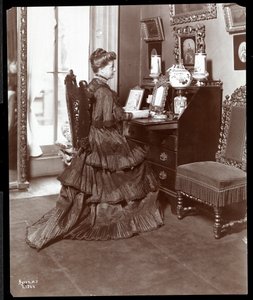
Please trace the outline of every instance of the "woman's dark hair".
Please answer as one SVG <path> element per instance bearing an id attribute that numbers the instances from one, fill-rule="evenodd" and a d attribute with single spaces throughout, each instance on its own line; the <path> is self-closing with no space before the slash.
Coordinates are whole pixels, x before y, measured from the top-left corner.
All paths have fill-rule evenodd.
<path id="1" fill-rule="evenodd" d="M 91 54 L 90 59 L 92 69 L 94 73 L 97 73 L 99 69 L 104 67 L 110 62 L 108 61 L 112 61 L 116 59 L 116 53 L 112 51 L 108 52 L 105 50 L 101 48 L 98 48 Z"/>

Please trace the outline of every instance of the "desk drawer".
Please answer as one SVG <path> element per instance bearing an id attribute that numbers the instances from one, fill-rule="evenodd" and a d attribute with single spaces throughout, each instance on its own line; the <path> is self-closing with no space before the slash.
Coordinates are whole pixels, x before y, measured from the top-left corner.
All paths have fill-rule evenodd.
<path id="1" fill-rule="evenodd" d="M 147 130 L 149 129 L 142 126 L 130 123 L 125 123 L 124 128 L 124 135 L 127 137 L 146 143 L 150 145 L 151 144 L 156 145 L 160 145 L 164 139 L 164 134 L 161 134 L 161 133 L 154 130 Z"/>
<path id="2" fill-rule="evenodd" d="M 150 146 L 149 153 L 148 151 L 147 159 L 153 162 L 155 162 L 162 166 L 170 168 L 174 170 L 176 169 L 176 152 L 165 149 L 165 148 L 153 146 Z"/>
<path id="3" fill-rule="evenodd" d="M 149 137 L 148 133 L 144 128 L 140 126 L 134 125 L 127 123 L 129 124 L 125 125 L 124 134 L 125 136 L 142 142 L 147 143 L 149 142 Z"/>
<path id="4" fill-rule="evenodd" d="M 160 183 L 160 186 L 165 187 L 163 188 L 169 189 L 174 191 L 175 189 L 175 175 L 176 175 L 175 171 L 170 170 L 166 168 L 149 162 L 149 164 L 153 170 L 156 176 Z"/>
<path id="5" fill-rule="evenodd" d="M 167 135 L 163 140 L 161 144 L 166 148 L 173 151 L 177 151 L 177 140 L 178 138 L 176 134 L 170 134 L 172 135 Z"/>

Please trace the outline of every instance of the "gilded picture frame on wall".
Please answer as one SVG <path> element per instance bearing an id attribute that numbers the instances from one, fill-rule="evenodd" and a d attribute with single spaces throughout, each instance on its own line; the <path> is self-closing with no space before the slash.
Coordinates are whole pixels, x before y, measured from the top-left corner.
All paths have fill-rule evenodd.
<path id="1" fill-rule="evenodd" d="M 150 18 L 146 18 L 141 20 L 141 25 L 144 35 L 144 40 L 147 42 L 159 41 L 163 41 L 164 39 L 164 34 L 162 25 L 162 21 L 160 17 L 154 17 Z"/>
<path id="2" fill-rule="evenodd" d="M 208 3 L 195 3 L 193 4 L 189 3 L 191 4 L 173 4 L 169 5 L 169 11 L 170 21 L 171 25 L 181 24 L 186 23 L 200 21 L 217 18 L 217 11 L 216 4 Z"/>
<path id="3" fill-rule="evenodd" d="M 227 4 L 223 4 L 224 15 L 226 27 L 227 32 L 232 33 L 241 32 L 246 30 L 246 8 L 237 4 L 233 3 L 229 3 Z"/>
<path id="4" fill-rule="evenodd" d="M 201 52 L 205 53 L 205 24 L 199 24 L 192 26 L 187 25 L 187 26 L 175 27 L 173 28 L 175 40 L 174 54 L 175 58 L 177 64 L 182 63 L 185 67 L 190 69 L 194 67 L 195 57 L 195 53 Z"/>

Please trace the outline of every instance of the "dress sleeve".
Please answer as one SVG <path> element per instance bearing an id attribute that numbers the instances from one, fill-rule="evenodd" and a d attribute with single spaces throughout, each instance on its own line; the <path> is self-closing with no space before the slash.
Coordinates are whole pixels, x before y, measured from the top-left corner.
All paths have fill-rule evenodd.
<path id="1" fill-rule="evenodd" d="M 132 113 L 130 112 L 125 112 L 125 111 L 120 103 L 118 97 L 114 103 L 114 108 L 113 110 L 114 116 L 117 121 L 121 121 L 130 120 L 132 117 Z"/>
<path id="2" fill-rule="evenodd" d="M 97 89 L 94 95 L 96 100 L 95 110 L 93 114 L 93 118 L 92 122 L 94 126 L 98 128 L 105 127 L 111 127 L 115 125 L 117 123 L 124 120 L 128 120 L 132 118 L 130 113 L 126 113 L 122 107 L 117 103 L 114 98 L 116 96 L 110 90 L 104 87 L 99 87 L 101 88 Z"/>

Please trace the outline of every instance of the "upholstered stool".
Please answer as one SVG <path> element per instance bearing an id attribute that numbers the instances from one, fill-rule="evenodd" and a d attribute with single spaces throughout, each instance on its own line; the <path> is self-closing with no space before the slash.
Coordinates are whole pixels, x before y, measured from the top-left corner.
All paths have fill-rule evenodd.
<path id="1" fill-rule="evenodd" d="M 219 239 L 222 228 L 221 217 L 222 208 L 230 204 L 246 200 L 246 172 L 235 167 L 211 161 L 205 162 L 198 162 L 182 165 L 177 168 L 176 189 L 180 191 L 182 195 L 178 196 L 177 214 L 179 219 L 183 218 L 184 210 L 182 204 L 182 196 L 190 196 L 190 198 L 198 201 L 213 207 L 215 214 L 215 220 L 214 229 L 215 237 Z"/>

